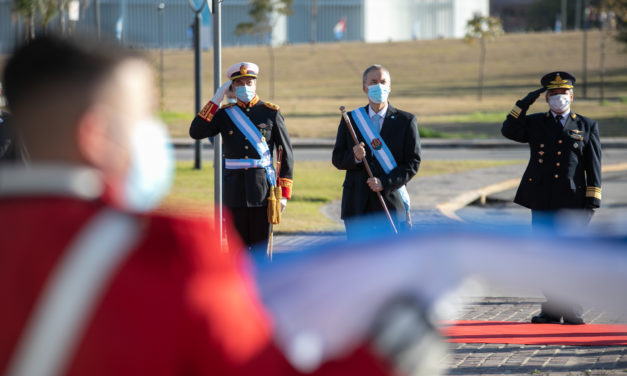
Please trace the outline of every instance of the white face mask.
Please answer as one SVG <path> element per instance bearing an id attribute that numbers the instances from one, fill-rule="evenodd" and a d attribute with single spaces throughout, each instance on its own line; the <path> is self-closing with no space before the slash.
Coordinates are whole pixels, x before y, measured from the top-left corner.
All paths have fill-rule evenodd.
<path id="1" fill-rule="evenodd" d="M 569 94 L 558 94 L 556 95 L 549 96 L 549 105 L 552 111 L 558 113 L 562 113 L 569 109 L 571 103 Z"/>
<path id="2" fill-rule="evenodd" d="M 172 145 L 165 127 L 162 122 L 156 119 L 150 118 L 136 125 L 131 135 L 130 148 L 131 146 L 130 156 L 131 160 L 124 187 L 124 202 L 127 208 L 136 211 L 148 211 L 157 207 L 170 188 L 172 182 L 174 169 L 174 154 Z"/>

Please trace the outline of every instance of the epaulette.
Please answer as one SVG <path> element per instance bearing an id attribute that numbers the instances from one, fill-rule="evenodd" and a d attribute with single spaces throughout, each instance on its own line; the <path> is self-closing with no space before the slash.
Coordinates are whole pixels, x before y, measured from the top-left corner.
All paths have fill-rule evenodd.
<path id="1" fill-rule="evenodd" d="M 221 109 L 224 109 L 229 108 L 235 105 L 237 104 L 235 103 L 228 103 L 223 105 L 222 104 Z"/>
<path id="2" fill-rule="evenodd" d="M 264 106 L 265 106 L 273 110 L 277 111 L 279 110 L 279 106 L 275 104 L 268 102 L 264 102 Z"/>

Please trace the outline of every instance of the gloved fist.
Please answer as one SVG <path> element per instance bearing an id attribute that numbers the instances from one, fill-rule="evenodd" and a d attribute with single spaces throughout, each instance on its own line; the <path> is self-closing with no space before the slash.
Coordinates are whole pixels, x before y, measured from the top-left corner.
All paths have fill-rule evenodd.
<path id="1" fill-rule="evenodd" d="M 537 100 L 541 93 L 545 92 L 547 89 L 543 87 L 539 89 L 531 92 L 527 94 L 528 95 L 521 100 L 516 104 L 521 108 L 521 109 L 526 110 Z"/>
<path id="2" fill-rule="evenodd" d="M 229 80 L 216 90 L 216 91 L 211 101 L 215 104 L 219 106 L 223 100 L 225 94 L 232 82 Z"/>

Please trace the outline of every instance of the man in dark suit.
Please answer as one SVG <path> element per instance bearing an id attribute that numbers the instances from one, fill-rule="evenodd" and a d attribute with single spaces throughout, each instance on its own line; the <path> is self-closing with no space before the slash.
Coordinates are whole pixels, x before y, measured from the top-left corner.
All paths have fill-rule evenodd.
<path id="1" fill-rule="evenodd" d="M 405 228 L 409 226 L 409 205 L 407 192 L 405 186 L 418 171 L 421 159 L 419 135 L 416 117 L 410 113 L 395 108 L 386 100 L 392 88 L 389 70 L 379 65 L 372 65 L 364 71 L 362 78 L 363 90 L 369 99 L 369 104 L 348 113 L 360 143 L 355 145 L 343 118 L 340 123 L 332 156 L 332 161 L 335 167 L 346 171 L 343 188 L 341 216 L 344 221 L 348 238 L 353 237 L 356 233 L 356 227 L 362 228 L 377 227 L 376 222 L 363 223 L 359 217 L 371 214 L 381 213 L 383 209 L 375 192 L 380 192 L 397 227 Z M 365 159 L 370 165 L 374 178 L 369 178 L 364 167 Z"/>
<path id="2" fill-rule="evenodd" d="M 200 139 L 221 134 L 223 142 L 223 155 L 225 159 L 223 199 L 232 216 L 235 227 L 248 247 L 261 243 L 267 243 L 271 229 L 268 219 L 268 198 L 271 186 L 278 184 L 282 187 L 281 210 L 285 208 L 287 199 L 291 199 L 293 167 L 293 152 L 285 123 L 277 105 L 267 102 L 262 102 L 256 94 L 256 80 L 259 70 L 256 64 L 246 62 L 242 62 L 233 65 L 227 69 L 228 82 L 218 89 L 213 98 L 197 115 L 192 122 L 189 131 L 191 138 Z M 280 171 L 274 171 L 272 164 L 272 154 L 279 146 L 283 149 Z M 229 87 L 234 88 L 237 102 L 219 107 Z"/>
<path id="3" fill-rule="evenodd" d="M 528 143 L 530 148 L 530 160 L 513 201 L 532 210 L 532 227 L 536 228 L 547 221 L 552 221 L 556 212 L 566 209 L 578 211 L 586 223 L 591 219 L 595 208 L 600 207 L 601 195 L 601 148 L 597 121 L 572 112 L 570 106 L 574 98 L 573 88 L 576 78 L 567 72 L 560 71 L 547 74 L 541 79 L 542 88 L 530 93 L 524 98 L 518 101 L 504 122 L 502 128 L 502 134 L 509 139 L 523 143 Z M 562 317 L 565 324 L 583 324 L 581 307 L 575 305 L 563 304 L 547 296 L 547 302 L 542 305 L 541 313 L 531 319 L 535 323 L 559 323 Z M 545 99 L 551 109 L 545 113 L 525 114 L 530 105 L 546 90 Z"/>

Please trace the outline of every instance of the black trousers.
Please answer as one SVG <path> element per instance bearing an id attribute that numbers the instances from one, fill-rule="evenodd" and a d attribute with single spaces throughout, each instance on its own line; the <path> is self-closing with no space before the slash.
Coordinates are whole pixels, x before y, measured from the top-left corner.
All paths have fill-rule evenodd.
<path id="1" fill-rule="evenodd" d="M 583 313 L 583 308 L 580 304 L 566 303 L 558 298 L 544 292 L 546 300 L 541 306 L 541 312 L 545 315 L 553 317 L 558 322 L 563 316 L 565 320 L 572 318 L 580 318 Z M 558 212 L 554 211 L 532 210 L 532 230 L 536 230 L 540 228 L 552 227 L 558 224 Z M 575 210 L 571 215 L 578 215 L 578 222 L 582 225 L 588 225 L 594 213 L 592 210 L 582 210 Z"/>
<path id="2" fill-rule="evenodd" d="M 265 251 L 270 233 L 270 224 L 268 223 L 267 210 L 267 206 L 261 207 L 237 208 L 229 208 L 233 218 L 234 226 L 240 237 L 249 250 L 254 246 Z M 229 238 L 236 234 L 226 234 Z"/>

